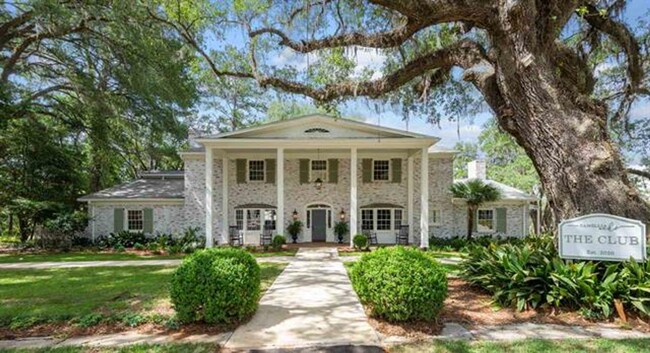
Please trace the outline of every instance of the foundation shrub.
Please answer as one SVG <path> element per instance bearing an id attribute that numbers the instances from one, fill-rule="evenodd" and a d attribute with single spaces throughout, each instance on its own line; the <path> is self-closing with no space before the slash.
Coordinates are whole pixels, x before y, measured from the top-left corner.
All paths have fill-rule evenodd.
<path id="1" fill-rule="evenodd" d="M 204 322 L 210 324 L 231 324 L 240 322 L 249 317 L 256 311 L 260 294 L 260 269 L 254 257 L 243 249 L 233 248 L 213 248 L 198 251 L 187 257 L 173 274 L 171 282 L 170 297 L 178 318 L 179 322 Z"/>
<path id="2" fill-rule="evenodd" d="M 368 246 L 368 238 L 364 235 L 362 234 L 358 234 L 354 236 L 353 241 L 354 248 L 359 249 L 357 250 L 366 249 Z"/>
<path id="3" fill-rule="evenodd" d="M 441 309 L 447 294 L 447 280 L 445 271 L 436 260 L 426 253 L 417 249 L 401 247 L 379 248 L 371 253 L 362 255 L 359 261 L 350 268 L 350 276 L 353 286 L 361 301 L 370 311 L 373 316 L 397 322 L 419 320 L 434 321 Z"/>

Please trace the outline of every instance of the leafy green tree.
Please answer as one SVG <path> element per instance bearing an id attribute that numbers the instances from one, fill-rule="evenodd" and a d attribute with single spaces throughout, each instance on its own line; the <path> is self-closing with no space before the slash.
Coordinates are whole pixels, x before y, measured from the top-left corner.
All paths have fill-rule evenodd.
<path id="1" fill-rule="evenodd" d="M 194 49 L 214 75 L 257 81 L 259 85 L 309 97 L 319 102 L 344 102 L 361 96 L 403 106 L 405 111 L 424 114 L 435 121 L 444 116 L 457 116 L 487 104 L 494 113 L 499 126 L 515 139 L 534 163 L 557 221 L 587 212 L 604 212 L 644 220 L 650 219 L 650 207 L 629 183 L 621 155 L 610 134 L 610 119 L 626 120 L 626 106 L 648 92 L 641 41 L 619 17 L 627 2 L 618 0 L 577 1 L 495 2 L 457 0 L 405 1 L 329 1 L 311 0 L 297 2 L 235 1 L 177 1 L 181 6 L 152 9 L 152 13 Z M 319 68 L 336 67 L 311 70 L 311 57 L 336 58 L 341 52 L 354 54 L 360 46 L 379 52 L 386 57 L 380 75 L 365 75 L 349 70 L 347 60 L 329 60 Z M 206 51 L 205 37 L 225 41 L 229 33 L 243 30 L 248 36 L 247 43 L 238 47 L 231 60 L 214 61 Z M 608 87 L 614 94 L 601 96 L 597 90 L 597 66 L 601 63 L 611 63 L 618 67 L 615 84 Z M 310 62 L 306 67 L 287 68 L 273 63 L 285 49 L 304 54 Z M 608 103 L 623 102 L 621 109 L 608 110 Z M 202 9 L 199 16 L 190 4 Z"/>
<path id="2" fill-rule="evenodd" d="M 452 185 L 450 190 L 455 198 L 464 199 L 467 205 L 467 239 L 471 240 L 473 231 L 474 219 L 480 206 L 488 202 L 493 202 L 499 200 L 501 197 L 501 191 L 491 185 L 486 183 L 479 179 L 472 179 L 465 182 L 457 182 Z"/>
<path id="3" fill-rule="evenodd" d="M 454 150 L 459 151 L 455 158 L 453 168 L 454 175 L 454 179 L 458 179 L 467 178 L 467 164 L 470 162 L 479 158 L 479 148 L 476 143 L 468 142 L 457 142 L 454 147 Z"/>

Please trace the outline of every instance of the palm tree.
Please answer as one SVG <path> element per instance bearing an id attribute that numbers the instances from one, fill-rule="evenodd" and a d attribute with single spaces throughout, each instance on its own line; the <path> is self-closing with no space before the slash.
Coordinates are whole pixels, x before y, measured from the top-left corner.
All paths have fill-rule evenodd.
<path id="1" fill-rule="evenodd" d="M 484 182 L 480 179 L 472 179 L 467 181 L 454 183 L 451 187 L 451 191 L 454 197 L 464 199 L 467 204 L 467 239 L 470 240 L 472 236 L 474 218 L 479 207 L 484 203 L 496 201 L 501 198 L 501 194 L 500 190 L 493 186 Z"/>

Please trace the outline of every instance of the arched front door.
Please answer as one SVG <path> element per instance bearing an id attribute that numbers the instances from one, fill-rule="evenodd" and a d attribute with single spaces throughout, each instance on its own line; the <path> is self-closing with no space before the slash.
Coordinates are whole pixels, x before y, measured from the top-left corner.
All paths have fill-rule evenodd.
<path id="1" fill-rule="evenodd" d="M 329 205 L 321 204 L 315 204 L 307 207 L 308 226 L 311 230 L 311 236 L 312 242 L 325 242 L 327 238 L 327 231 L 330 225 L 329 217 L 331 217 L 331 208 Z"/>

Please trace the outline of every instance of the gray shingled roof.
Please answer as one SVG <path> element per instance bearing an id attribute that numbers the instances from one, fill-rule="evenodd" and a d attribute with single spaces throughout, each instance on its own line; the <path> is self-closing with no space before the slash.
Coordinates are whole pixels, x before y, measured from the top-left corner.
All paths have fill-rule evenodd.
<path id="1" fill-rule="evenodd" d="M 84 196 L 78 199 L 80 201 L 103 200 L 120 199 L 184 199 L 184 179 L 176 177 L 174 178 L 147 178 L 139 179 L 112 187 L 95 193 Z"/>
<path id="2" fill-rule="evenodd" d="M 534 196 L 529 194 L 523 191 L 496 181 L 487 179 L 480 179 L 484 182 L 495 187 L 501 191 L 501 200 L 509 200 L 534 201 L 538 199 Z M 471 179 L 464 178 L 466 179 L 455 179 L 453 183 L 460 182 L 466 182 Z"/>

